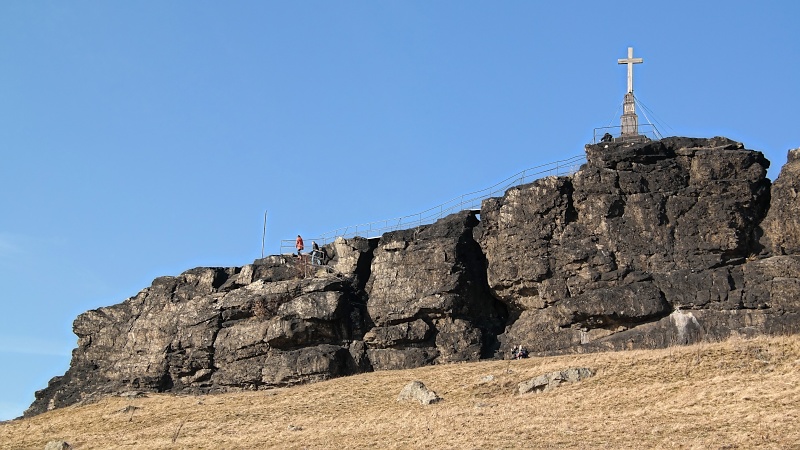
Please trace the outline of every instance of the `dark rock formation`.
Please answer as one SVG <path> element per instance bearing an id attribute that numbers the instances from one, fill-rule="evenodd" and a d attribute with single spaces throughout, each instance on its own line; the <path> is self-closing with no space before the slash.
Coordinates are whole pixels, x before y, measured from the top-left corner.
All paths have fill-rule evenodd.
<path id="1" fill-rule="evenodd" d="M 800 254 L 800 202 L 797 197 L 800 192 L 800 148 L 788 151 L 787 164 L 783 167 L 779 176 L 772 187 L 772 198 L 770 210 L 762 226 L 764 233 L 764 242 L 772 254 L 785 255 Z"/>
<path id="2" fill-rule="evenodd" d="M 759 226 L 769 208 L 770 184 L 765 175 L 769 164 L 760 152 L 745 150 L 742 145 L 724 138 L 704 139 L 669 138 L 644 144 L 604 144 L 587 146 L 587 164 L 572 177 L 548 178 L 509 190 L 504 198 L 485 200 L 481 213 L 480 241 L 489 262 L 489 284 L 496 296 L 509 305 L 516 319 L 501 338 L 505 351 L 518 342 L 537 353 L 664 346 L 672 343 L 696 341 L 703 333 L 725 338 L 733 333 L 796 331 L 798 322 L 766 301 L 789 289 L 782 277 L 798 277 L 794 262 L 770 260 L 746 263 L 761 253 Z M 675 333 L 675 322 L 684 323 L 683 315 L 690 315 L 689 328 Z M 796 310 L 798 302 L 786 299 L 787 307 Z M 693 324 L 702 324 L 702 333 L 691 331 Z M 778 272 L 765 269 L 780 263 Z"/>
<path id="3" fill-rule="evenodd" d="M 773 186 L 766 177 L 767 162 L 762 154 L 727 139 L 669 138 L 647 143 L 606 143 L 586 146 L 587 162 L 574 176 L 545 178 L 509 189 L 503 197 L 484 200 L 479 218 L 467 211 L 448 216 L 434 224 L 385 234 L 379 239 L 339 239 L 323 248 L 331 262 L 319 267 L 291 256 L 270 256 L 240 268 L 197 268 L 175 277 L 157 278 L 150 287 L 120 304 L 86 312 L 75 319 L 74 330 L 79 339 L 69 370 L 38 393 L 26 416 L 104 395 L 135 391 L 202 393 L 293 385 L 372 370 L 403 368 L 508 355 L 512 345 L 524 345 L 533 355 L 634 348 L 655 348 L 739 335 L 797 333 L 800 329 L 800 226 L 796 197 L 800 187 L 800 153 L 795 149 Z"/>
<path id="4" fill-rule="evenodd" d="M 479 223 L 473 214 L 463 212 L 444 218 L 434 225 L 385 234 L 380 240 L 372 262 L 371 276 L 366 287 L 369 298 L 366 309 L 375 326 L 367 335 L 368 353 L 375 369 L 404 368 L 431 363 L 478 360 L 482 355 L 492 355 L 495 344 L 494 336 L 501 332 L 506 320 L 505 307 L 490 295 L 486 284 L 484 259 L 480 248 L 472 237 L 472 228 Z"/>
<path id="5" fill-rule="evenodd" d="M 64 376 L 53 379 L 26 414 L 31 414 L 73 403 L 95 395 L 115 393 L 132 389 L 162 392 L 209 392 L 229 389 L 253 389 L 296 384 L 352 373 L 357 365 L 347 345 L 362 324 L 358 298 L 350 282 L 332 276 L 297 278 L 298 262 L 289 257 L 271 257 L 240 269 L 201 268 L 188 271 L 177 277 L 157 278 L 150 287 L 120 304 L 87 312 L 76 318 L 73 328 L 79 339 L 70 368 Z"/>

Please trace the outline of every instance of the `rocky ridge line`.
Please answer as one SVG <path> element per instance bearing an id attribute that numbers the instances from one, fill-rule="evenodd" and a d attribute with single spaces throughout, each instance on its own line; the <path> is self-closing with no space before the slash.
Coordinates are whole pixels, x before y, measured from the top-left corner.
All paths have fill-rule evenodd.
<path id="1" fill-rule="evenodd" d="M 479 217 L 467 211 L 448 216 L 434 224 L 385 234 L 379 239 L 340 239 L 325 248 L 333 260 L 307 275 L 294 257 L 271 256 L 239 268 L 195 268 L 175 277 L 160 277 L 143 291 L 119 304 L 82 313 L 72 326 L 79 339 L 69 370 L 38 393 L 26 416 L 107 395 L 133 391 L 205 393 L 287 386 L 372 370 L 396 369 L 505 356 L 514 345 L 523 344 L 533 355 L 634 348 L 655 348 L 739 335 L 795 333 L 800 329 L 800 225 L 796 197 L 800 187 L 800 149 L 793 150 L 774 185 L 765 177 L 769 163 L 762 154 L 728 139 L 668 138 L 643 144 L 603 144 L 586 146 L 587 163 L 571 177 L 550 177 L 509 189 L 503 197 L 484 200 Z"/>

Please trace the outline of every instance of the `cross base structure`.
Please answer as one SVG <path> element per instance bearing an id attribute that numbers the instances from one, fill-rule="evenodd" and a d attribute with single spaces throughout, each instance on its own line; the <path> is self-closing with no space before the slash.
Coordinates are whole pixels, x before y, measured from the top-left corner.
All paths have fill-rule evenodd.
<path id="1" fill-rule="evenodd" d="M 625 94 L 623 105 L 623 114 L 621 117 L 621 137 L 639 136 L 638 125 L 638 117 L 635 112 L 635 103 L 633 95 L 631 92 Z"/>

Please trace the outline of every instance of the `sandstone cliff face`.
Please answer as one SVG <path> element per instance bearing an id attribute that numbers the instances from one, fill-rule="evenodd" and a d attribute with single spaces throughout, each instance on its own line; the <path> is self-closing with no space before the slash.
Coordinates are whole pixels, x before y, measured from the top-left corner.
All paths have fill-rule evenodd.
<path id="1" fill-rule="evenodd" d="M 197 268 L 175 277 L 162 277 L 138 294 L 117 305 L 86 312 L 75 319 L 74 330 L 79 339 L 69 370 L 38 393 L 26 416 L 100 396 L 134 390 L 196 393 L 284 386 L 362 372 L 504 356 L 512 345 L 522 344 L 535 354 L 660 347 L 742 335 L 800 332 L 800 225 L 796 198 L 800 185 L 800 150 L 791 151 L 788 162 L 773 185 L 765 177 L 768 164 L 763 155 L 727 139 L 670 138 L 644 144 L 587 145 L 587 163 L 571 177 L 550 177 L 508 190 L 502 198 L 485 199 L 478 217 L 465 211 L 414 229 L 387 233 L 379 239 L 340 239 L 325 248 L 332 259 L 326 267 L 305 266 L 291 256 L 271 256 L 240 268 Z"/>

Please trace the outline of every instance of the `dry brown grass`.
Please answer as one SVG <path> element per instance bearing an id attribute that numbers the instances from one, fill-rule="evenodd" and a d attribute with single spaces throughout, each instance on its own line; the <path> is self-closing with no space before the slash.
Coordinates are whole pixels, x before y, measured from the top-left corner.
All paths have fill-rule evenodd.
<path id="1" fill-rule="evenodd" d="M 286 389 L 203 396 L 154 395 L 136 399 L 113 397 L 91 404 L 60 409 L 36 417 L 0 424 L 0 448 L 42 449 L 49 440 L 64 439 L 78 449 L 199 449 L 203 448 L 360 449 L 447 448 L 459 449 L 556 448 L 692 448 L 701 449 L 800 448 L 800 336 L 731 341 L 650 351 L 634 351 L 470 363 L 371 373 Z M 514 395 L 517 384 L 536 375 L 569 367 L 590 367 L 598 371 L 593 378 L 543 393 Z M 396 402 L 396 397 L 405 384 L 419 379 L 446 400 L 427 406 Z M 494 375 L 493 381 L 481 382 L 488 375 Z"/>

